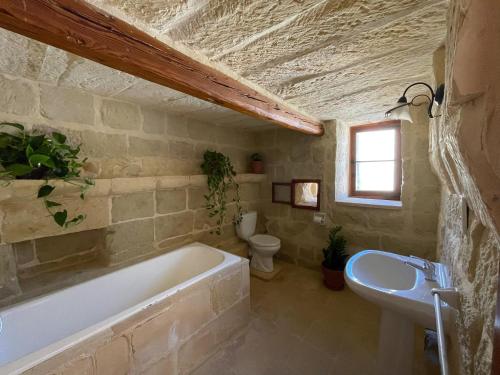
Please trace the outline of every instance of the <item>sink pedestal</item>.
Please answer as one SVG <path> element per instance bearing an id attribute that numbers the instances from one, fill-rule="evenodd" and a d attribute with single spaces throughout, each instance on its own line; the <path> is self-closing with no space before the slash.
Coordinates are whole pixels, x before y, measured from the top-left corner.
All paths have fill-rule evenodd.
<path id="1" fill-rule="evenodd" d="M 380 326 L 378 363 L 378 374 L 383 375 L 411 375 L 413 371 L 415 342 L 414 337 L 415 333 L 414 328 L 415 323 L 425 327 L 432 327 L 435 321 L 433 289 L 442 285 L 437 282 L 426 280 L 426 275 L 417 269 L 423 268 L 423 264 L 427 264 L 427 270 L 433 269 L 426 261 L 391 253 L 374 250 L 364 250 L 350 257 L 345 270 L 345 278 L 349 287 L 356 293 L 381 307 L 382 311 Z M 443 267 L 438 263 L 434 263 L 435 275 L 436 280 L 443 281 Z M 408 265 L 419 261 L 422 265 L 413 264 L 414 267 Z"/>
<path id="2" fill-rule="evenodd" d="M 414 323 L 404 316 L 389 310 L 383 308 L 380 323 L 378 355 L 378 361 L 377 366 L 379 375 L 411 375 L 413 371 L 414 343 Z"/>

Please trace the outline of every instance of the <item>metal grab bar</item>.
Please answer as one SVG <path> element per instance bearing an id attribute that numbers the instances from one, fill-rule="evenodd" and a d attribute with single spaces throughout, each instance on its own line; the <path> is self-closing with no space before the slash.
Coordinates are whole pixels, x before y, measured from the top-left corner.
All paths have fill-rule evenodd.
<path id="1" fill-rule="evenodd" d="M 449 375 L 448 362 L 447 355 L 446 340 L 442 315 L 441 300 L 447 303 L 455 309 L 458 307 L 458 292 L 456 288 L 433 288 L 431 292 L 434 300 L 434 305 L 438 340 L 439 360 L 440 361 L 441 375 Z"/>

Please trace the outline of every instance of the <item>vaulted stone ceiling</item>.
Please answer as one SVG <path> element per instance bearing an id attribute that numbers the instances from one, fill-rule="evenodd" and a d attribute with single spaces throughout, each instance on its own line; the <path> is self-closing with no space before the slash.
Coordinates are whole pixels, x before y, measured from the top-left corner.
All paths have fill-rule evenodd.
<path id="1" fill-rule="evenodd" d="M 432 64 L 432 52 L 443 42 L 446 31 L 445 15 L 448 1 L 444 0 L 156 0 L 87 0 L 92 4 L 134 25 L 180 50 L 237 78 L 249 81 L 321 119 L 341 119 L 355 121 L 380 118 L 399 96 L 406 85 L 418 80 L 429 80 Z M 245 127 L 254 127 L 265 124 L 234 112 L 113 70 L 92 62 L 7 32 L 2 30 L 0 41 L 4 56 L 9 51 L 9 58 L 3 57 L 0 63 L 0 70 L 38 80 L 79 87 L 104 95 L 133 100 L 223 124 L 239 124 Z"/>

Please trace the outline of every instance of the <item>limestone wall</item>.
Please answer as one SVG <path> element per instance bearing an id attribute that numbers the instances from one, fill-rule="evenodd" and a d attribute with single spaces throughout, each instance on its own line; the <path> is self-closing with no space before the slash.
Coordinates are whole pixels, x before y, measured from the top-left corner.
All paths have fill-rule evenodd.
<path id="1" fill-rule="evenodd" d="M 453 373 L 479 375 L 491 373 L 492 344 L 500 246 L 499 242 L 500 205 L 498 200 L 500 188 L 500 106 L 500 55 L 497 50 L 500 39 L 500 3 L 495 0 L 476 1 L 452 1 L 449 8 L 447 48 L 437 51 L 435 55 L 435 72 L 436 82 L 446 82 L 445 106 L 441 117 L 431 124 L 432 160 L 443 186 L 440 220 L 440 240 L 439 253 L 441 261 L 448 265 L 452 282 L 460 291 L 460 309 L 456 323 L 457 331 L 453 332 L 450 359 L 453 366 Z"/>
<path id="2" fill-rule="evenodd" d="M 211 233 L 216 224 L 216 219 L 208 217 L 204 204 L 204 196 L 207 192 L 205 176 L 146 177 L 113 179 L 99 179 L 83 203 L 72 187 L 66 189 L 61 186 L 57 198 L 68 206 L 75 206 L 87 215 L 86 221 L 68 230 L 61 229 L 45 214 L 42 202 L 35 197 L 39 181 L 21 181 L 22 189 L 16 181 L 4 189 L 4 196 L 0 198 L 0 209 L 3 214 L 1 233 L 4 243 L 0 248 L 0 269 L 1 273 L 0 306 L 16 302 L 64 286 L 70 285 L 112 270 L 170 250 L 191 242 L 198 241 L 232 251 L 237 250 L 239 245 L 232 222 L 232 214 L 235 210 L 235 203 L 229 203 L 223 234 L 219 236 Z M 265 176 L 243 174 L 238 176 L 242 208 L 246 210 L 257 210 L 259 205 L 260 183 Z"/>
<path id="3" fill-rule="evenodd" d="M 232 248 L 237 241 L 231 220 L 234 205 L 230 205 L 223 237 L 210 235 L 210 230 L 215 227 L 215 220 L 209 218 L 203 207 L 206 181 L 201 174 L 202 153 L 207 149 L 218 150 L 229 156 L 241 177 L 241 199 L 245 209 L 255 209 L 260 193 L 259 177 L 241 174 L 247 171 L 250 154 L 256 151 L 255 133 L 225 128 L 175 115 L 164 111 L 89 93 L 83 90 L 62 87 L 0 74 L 0 121 L 18 122 L 29 128 L 44 131 L 55 129 L 66 134 L 72 143 L 82 145 L 82 155 L 89 158 L 84 174 L 96 177 L 96 186 L 89 191 L 85 200 L 81 201 L 75 188 L 59 182 L 53 195 L 68 209 L 70 216 L 77 212 L 87 214 L 86 220 L 77 226 L 64 230 L 58 227 L 47 214 L 42 202 L 35 196 L 41 181 L 16 181 L 0 189 L 0 305 L 5 305 L 59 287 L 83 280 L 118 265 L 128 264 L 195 240 Z"/>
<path id="4" fill-rule="evenodd" d="M 52 85 L 6 75 L 0 75 L 0 120 L 5 121 L 14 121 L 36 129 L 54 128 L 65 132 L 74 144 L 82 143 L 82 154 L 90 158 L 86 172 L 101 178 L 140 176 L 185 175 L 199 174 L 202 155 L 207 148 L 216 149 L 230 156 L 238 172 L 247 172 L 249 154 L 255 146 L 255 139 L 252 132 L 237 131 L 194 120 L 130 102 L 119 101 L 112 98 L 95 95 L 83 90 Z"/>
<path id="5" fill-rule="evenodd" d="M 335 202 L 335 189 L 339 187 L 335 176 L 342 150 L 347 153 L 348 137 L 338 137 L 340 133 L 345 133 L 348 125 L 333 121 L 326 124 L 326 135 L 320 138 L 300 134 L 281 129 L 259 133 L 258 144 L 263 149 L 266 162 L 268 180 L 262 190 L 266 201 L 264 207 L 268 231 L 282 239 L 281 257 L 309 266 L 318 266 L 322 260 L 322 249 L 326 244 L 329 228 L 334 224 L 342 224 L 351 252 L 369 248 L 386 250 L 403 254 L 411 254 L 428 258 L 435 258 L 437 225 L 439 206 L 440 189 L 438 180 L 431 169 L 428 154 L 428 121 L 425 108 L 416 108 L 413 113 L 414 123 L 402 123 L 403 184 L 402 189 L 402 208 L 376 208 Z M 318 178 L 322 180 L 321 195 L 321 211 L 326 212 L 329 219 L 326 226 L 320 226 L 312 222 L 313 213 L 308 210 L 295 209 L 287 205 L 271 203 L 271 182 L 288 182 L 294 178 Z"/>

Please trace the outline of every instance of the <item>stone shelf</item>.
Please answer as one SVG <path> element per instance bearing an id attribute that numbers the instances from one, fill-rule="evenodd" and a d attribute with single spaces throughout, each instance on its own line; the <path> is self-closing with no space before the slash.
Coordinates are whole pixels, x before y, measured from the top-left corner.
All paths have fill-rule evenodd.
<path id="1" fill-rule="evenodd" d="M 164 176 L 142 177 L 135 177 L 104 179 L 95 179 L 95 185 L 87 192 L 86 197 L 98 197 L 127 194 L 138 192 L 153 191 L 157 189 L 163 189 L 200 186 L 201 187 L 206 185 L 206 175 L 192 175 L 190 176 Z M 39 187 L 44 184 L 44 180 L 13 180 L 8 185 L 0 187 L 0 204 L 6 201 L 22 200 L 29 199 L 37 199 L 36 195 Z M 78 187 L 64 182 L 60 180 L 53 180 L 48 182 L 56 188 L 51 196 L 56 197 L 79 197 L 80 192 Z M 259 183 L 266 180 L 266 174 L 238 174 L 235 179 L 239 183 Z"/>
<path id="2" fill-rule="evenodd" d="M 79 198 L 79 188 L 58 180 L 49 182 L 57 187 L 51 195 L 51 199 L 63 204 L 70 218 L 79 213 L 85 213 L 86 219 L 78 225 L 70 228 L 64 229 L 57 226 L 47 212 L 41 200 L 37 198 L 38 188 L 45 182 L 38 180 L 15 180 L 0 188 L 0 196 L 1 228 L 0 235 L 1 243 L 11 243 L 51 236 L 108 227 L 111 223 L 110 213 L 112 197 L 127 194 L 152 191 L 156 190 L 206 186 L 206 175 L 192 175 L 190 176 L 167 176 L 95 179 L 95 186 L 88 191 L 84 201 Z M 267 179 L 265 174 L 239 174 L 236 178 L 237 183 L 259 183 Z"/>

